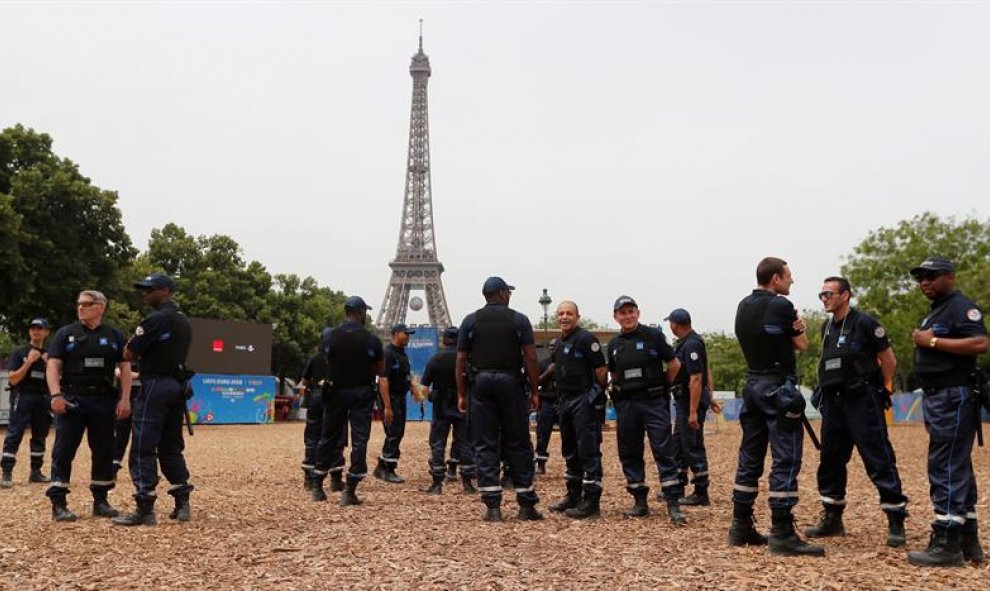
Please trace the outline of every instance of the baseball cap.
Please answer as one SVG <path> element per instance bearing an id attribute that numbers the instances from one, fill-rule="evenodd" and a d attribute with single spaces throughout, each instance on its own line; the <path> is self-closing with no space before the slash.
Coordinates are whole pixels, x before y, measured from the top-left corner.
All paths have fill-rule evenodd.
<path id="1" fill-rule="evenodd" d="M 350 296 L 345 300 L 344 307 L 346 309 L 360 309 L 371 310 L 372 308 L 366 304 L 366 302 L 359 296 Z"/>
<path id="2" fill-rule="evenodd" d="M 399 333 L 414 334 L 415 332 L 414 330 L 410 330 L 407 325 L 403 323 L 392 325 L 391 332 L 392 335 Z"/>
<path id="3" fill-rule="evenodd" d="M 170 291 L 175 291 L 176 286 L 174 280 L 168 275 L 164 273 L 158 272 L 149 275 L 142 280 L 134 283 L 134 287 L 144 290 L 152 290 L 166 288 Z"/>
<path id="4" fill-rule="evenodd" d="M 36 327 L 46 329 L 50 328 L 49 322 L 44 318 L 39 318 L 32 319 L 29 325 L 30 328 L 34 328 Z"/>
<path id="5" fill-rule="evenodd" d="M 495 276 L 487 278 L 483 286 L 482 292 L 485 296 L 497 293 L 504 290 L 513 291 L 515 287 L 507 284 L 501 277 Z"/>
<path id="6" fill-rule="evenodd" d="M 686 326 L 691 324 L 691 317 L 688 311 L 682 308 L 676 308 L 663 320 L 673 322 L 677 324 Z"/>
<path id="7" fill-rule="evenodd" d="M 930 256 L 920 264 L 910 270 L 910 274 L 914 276 L 926 271 L 930 271 L 944 273 L 954 273 L 954 266 L 948 258 L 940 256 Z"/>
<path id="8" fill-rule="evenodd" d="M 444 340 L 457 340 L 459 335 L 459 331 L 458 327 L 448 327 L 444 329 L 442 336 Z"/>
<path id="9" fill-rule="evenodd" d="M 617 311 L 621 308 L 626 305 L 631 305 L 638 308 L 636 301 L 630 296 L 623 295 L 616 299 L 613 308 L 613 312 Z"/>

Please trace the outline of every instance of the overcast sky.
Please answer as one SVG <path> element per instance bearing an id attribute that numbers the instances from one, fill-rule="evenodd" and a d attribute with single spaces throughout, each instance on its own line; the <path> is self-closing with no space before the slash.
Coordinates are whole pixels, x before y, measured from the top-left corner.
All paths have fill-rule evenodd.
<path id="1" fill-rule="evenodd" d="M 374 4 L 0 4 L 0 127 L 21 123 L 54 136 L 56 152 L 75 161 L 97 186 L 118 191 L 126 227 L 137 246 L 145 249 L 150 230 L 171 221 L 196 234 L 228 233 L 270 271 L 312 275 L 323 284 L 367 299 L 378 313 L 395 251 L 402 200 L 411 91 L 409 60 L 416 49 L 418 18 L 425 19 L 425 48 L 434 71 L 429 85 L 435 219 L 448 303 L 456 321 L 480 304 L 484 277 L 498 273 L 517 286 L 512 305 L 537 320 L 542 287 L 555 299 L 575 298 L 588 318 L 611 323 L 611 301 L 624 292 L 638 299 L 646 322 L 657 322 L 674 307 L 688 307 L 699 330 L 731 330 L 736 303 L 753 285 L 755 264 L 766 254 L 788 259 L 797 280 L 791 295 L 798 307 L 817 307 L 818 288 L 869 231 L 931 209 L 945 216 L 990 213 L 990 8 L 989 4 L 723 3 L 703 4 Z"/>

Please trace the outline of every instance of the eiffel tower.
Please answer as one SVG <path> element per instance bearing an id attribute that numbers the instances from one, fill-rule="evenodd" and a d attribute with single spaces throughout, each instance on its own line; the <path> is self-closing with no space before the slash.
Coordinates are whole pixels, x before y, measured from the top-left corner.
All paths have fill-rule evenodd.
<path id="1" fill-rule="evenodd" d="M 410 293 L 415 290 L 424 290 L 430 325 L 441 328 L 452 325 L 441 280 L 444 267 L 437 259 L 433 215 L 430 168 L 427 85 L 431 72 L 428 56 L 423 52 L 422 35 L 422 21 L 420 21 L 419 50 L 412 58 L 410 69 L 413 85 L 405 191 L 398 244 L 395 259 L 389 263 L 392 273 L 376 323 L 380 329 L 386 329 L 397 323 L 404 322 L 410 301 Z"/>

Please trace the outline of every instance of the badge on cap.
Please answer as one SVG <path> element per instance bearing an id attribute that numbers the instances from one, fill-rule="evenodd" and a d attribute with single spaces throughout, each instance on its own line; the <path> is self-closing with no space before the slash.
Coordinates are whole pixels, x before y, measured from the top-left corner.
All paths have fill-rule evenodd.
<path id="1" fill-rule="evenodd" d="M 689 356 L 692 361 L 697 361 L 699 358 L 699 356 L 697 352 L 691 352 Z"/>
<path id="2" fill-rule="evenodd" d="M 144 334 L 144 330 L 142 326 L 139 325 L 135 330 L 135 335 L 137 336 L 141 336 Z"/>
<path id="3" fill-rule="evenodd" d="M 884 327 L 879 325 L 875 328 L 874 333 L 875 337 L 879 339 L 885 337 L 886 333 Z"/>
<path id="4" fill-rule="evenodd" d="M 596 353 L 600 351 L 600 346 L 599 342 L 596 341 L 592 343 L 590 347 L 591 351 Z"/>
<path id="5" fill-rule="evenodd" d="M 967 311 L 966 315 L 968 319 L 974 322 L 979 322 L 982 318 L 982 314 L 979 309 L 974 308 Z"/>

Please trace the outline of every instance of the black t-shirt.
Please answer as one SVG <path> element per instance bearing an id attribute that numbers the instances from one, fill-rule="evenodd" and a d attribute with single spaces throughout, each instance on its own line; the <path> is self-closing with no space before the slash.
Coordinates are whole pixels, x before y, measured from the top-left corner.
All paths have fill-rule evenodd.
<path id="1" fill-rule="evenodd" d="M 126 347 L 140 357 L 143 376 L 163 375 L 182 378 L 191 341 L 192 333 L 189 321 L 172 300 L 166 300 L 140 323 Z"/>
<path id="2" fill-rule="evenodd" d="M 440 399 L 456 398 L 456 351 L 452 348 L 445 348 L 429 359 L 420 382 L 425 386 L 430 387 L 434 397 L 434 402 Z"/>
<path id="3" fill-rule="evenodd" d="M 33 363 L 25 376 L 16 386 L 12 386 L 12 390 L 13 394 L 27 393 L 48 395 L 49 392 L 45 375 L 46 373 L 46 361 L 42 358 L 40 358 Z M 25 361 L 32 347 L 29 343 L 13 350 L 8 360 L 8 370 L 15 371 L 21 368 Z M 44 349 L 40 352 L 44 353 Z"/>
<path id="4" fill-rule="evenodd" d="M 792 339 L 800 334 L 793 326 L 798 317 L 797 311 L 787 298 L 762 289 L 756 289 L 738 304 L 735 324 L 735 332 L 751 372 L 763 374 L 780 374 L 793 377 L 796 373 L 796 360 Z"/>
<path id="5" fill-rule="evenodd" d="M 411 384 L 411 370 L 408 356 L 404 348 L 390 343 L 384 347 L 385 371 L 385 376 L 388 380 L 389 384 L 389 392 L 390 396 L 403 396 L 409 391 Z"/>
<path id="6" fill-rule="evenodd" d="M 922 321 L 919 327 L 923 330 L 932 329 L 936 338 L 956 339 L 987 335 L 982 312 L 970 299 L 957 290 L 932 302 L 931 311 Z M 969 374 L 976 368 L 976 356 L 958 355 L 927 347 L 915 347 L 915 371 L 924 386 L 936 386 L 940 387 L 969 385 Z"/>
<path id="7" fill-rule="evenodd" d="M 329 377 L 329 371 L 326 359 L 321 352 L 311 356 L 304 367 L 301 377 L 307 380 L 310 388 L 322 388 L 324 381 Z"/>
<path id="8" fill-rule="evenodd" d="M 682 367 L 674 381 L 682 386 L 684 395 L 689 395 L 690 376 L 701 374 L 702 378 L 702 388 L 708 388 L 707 363 L 707 350 L 703 339 L 696 332 L 692 331 L 679 340 L 675 348 L 675 352 Z"/>

